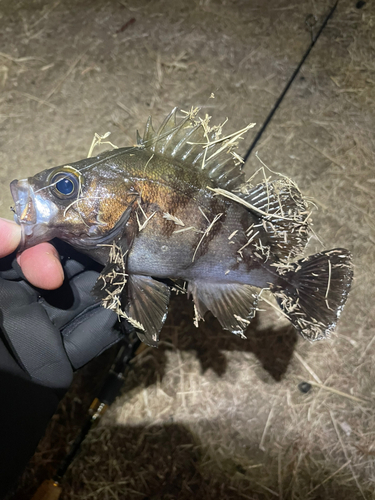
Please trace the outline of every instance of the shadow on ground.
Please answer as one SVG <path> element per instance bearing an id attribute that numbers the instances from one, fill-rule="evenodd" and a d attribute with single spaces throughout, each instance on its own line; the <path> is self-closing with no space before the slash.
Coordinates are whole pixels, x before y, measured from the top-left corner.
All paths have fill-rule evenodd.
<path id="1" fill-rule="evenodd" d="M 172 298 L 169 315 L 161 334 L 159 349 L 148 350 L 146 369 L 137 368 L 137 381 L 148 386 L 163 378 L 167 359 L 165 354 L 170 350 L 175 349 L 194 352 L 200 363 L 203 372 L 211 368 L 218 376 L 224 375 L 227 369 L 227 358 L 225 353 L 235 351 L 253 353 L 260 362 L 262 366 L 272 377 L 276 381 L 280 381 L 286 372 L 294 351 L 297 340 L 297 333 L 292 326 L 275 326 L 271 329 L 262 329 L 256 315 L 246 332 L 246 340 L 223 330 L 217 320 L 209 312 L 197 329 L 193 324 L 194 313 L 192 303 L 186 296 L 178 296 Z"/>
<path id="2" fill-rule="evenodd" d="M 207 500 L 212 499 L 238 500 L 242 499 L 263 500 L 280 497 L 281 490 L 284 500 L 302 498 L 291 493 L 295 474 L 292 465 L 288 475 L 278 482 L 277 472 L 273 478 L 266 462 L 259 467 L 256 463 L 246 469 L 232 457 L 210 456 L 207 449 L 184 425 L 171 423 L 166 425 L 123 427 L 100 427 L 91 431 L 74 465 L 74 470 L 69 470 L 62 483 L 63 493 L 60 500 L 95 497 L 133 500 L 182 500 L 196 498 Z M 351 488 L 335 482 L 335 478 L 320 486 L 307 478 L 302 465 L 299 471 L 299 477 L 304 477 L 310 491 L 318 486 L 310 495 L 307 489 L 305 499 L 314 500 L 320 499 L 324 489 L 324 497 L 333 500 L 341 500 L 345 498 L 354 498 Z M 18 493 L 12 500 L 25 500 L 30 498 L 36 487 Z M 45 477 L 39 469 L 33 479 L 41 482 Z M 326 477 L 333 473 L 327 463 Z"/>

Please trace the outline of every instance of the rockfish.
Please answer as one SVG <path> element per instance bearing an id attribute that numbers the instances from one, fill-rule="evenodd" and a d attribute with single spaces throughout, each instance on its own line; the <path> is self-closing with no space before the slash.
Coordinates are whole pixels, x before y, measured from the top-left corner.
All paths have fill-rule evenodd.
<path id="1" fill-rule="evenodd" d="M 255 313 L 262 289 L 269 289 L 274 295 L 282 311 L 304 338 L 314 340 L 326 338 L 334 328 L 348 296 L 353 274 L 350 253 L 344 249 L 335 249 L 301 258 L 310 233 L 310 219 L 306 203 L 296 184 L 283 176 L 273 181 L 268 180 L 254 185 L 246 181 L 238 165 L 238 155 L 227 153 L 233 140 L 219 138 L 219 130 L 191 113 L 178 121 L 174 109 L 156 133 L 149 118 L 142 139 L 137 133 L 137 145 L 112 150 L 72 163 L 45 170 L 30 178 L 11 182 L 11 190 L 15 203 L 15 220 L 22 226 L 21 250 L 58 237 L 105 266 L 92 292 L 105 306 L 114 310 L 136 327 L 139 337 L 150 345 L 157 345 L 160 331 L 166 319 L 171 289 L 181 287 L 193 298 L 196 324 L 210 310 L 225 329 L 242 336 Z"/>

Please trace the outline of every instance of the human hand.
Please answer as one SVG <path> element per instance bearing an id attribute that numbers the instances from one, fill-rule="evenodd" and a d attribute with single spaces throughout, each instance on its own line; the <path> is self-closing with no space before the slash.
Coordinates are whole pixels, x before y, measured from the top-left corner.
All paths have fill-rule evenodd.
<path id="1" fill-rule="evenodd" d="M 26 250 L 14 260 L 14 255 L 0 260 L 0 328 L 19 364 L 36 382 L 55 387 L 68 387 L 72 376 L 72 368 L 77 369 L 118 340 L 121 336 L 120 325 L 114 312 L 102 308 L 100 304 L 90 293 L 100 271 L 100 266 L 62 242 L 56 242 L 62 256 L 51 243 L 43 243 Z M 20 232 L 18 226 L 10 221 L 0 220 L 0 257 L 6 255 L 18 246 L 20 239 Z M 17 262 L 21 268 L 22 272 L 28 283 L 21 278 Z M 39 288 L 51 290 L 58 286 L 58 290 L 45 292 Z M 35 289 L 30 284 L 40 289 Z"/>
<path id="2" fill-rule="evenodd" d="M 56 242 L 56 249 L 51 243 L 43 243 L 27 250 L 16 257 L 15 252 L 20 240 L 19 227 L 14 223 L 0 219 L 0 399 L 1 403 L 0 414 L 0 499 L 9 490 L 33 453 L 60 399 L 72 381 L 73 372 L 123 337 L 122 327 L 113 311 L 104 309 L 90 293 L 102 267 L 61 242 Z"/>

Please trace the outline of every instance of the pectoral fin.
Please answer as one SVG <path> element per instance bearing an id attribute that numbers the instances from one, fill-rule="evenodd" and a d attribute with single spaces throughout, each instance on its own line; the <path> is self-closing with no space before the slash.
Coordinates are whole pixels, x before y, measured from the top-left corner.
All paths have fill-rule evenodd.
<path id="1" fill-rule="evenodd" d="M 150 277 L 138 275 L 130 275 L 123 295 L 123 299 L 126 303 L 125 310 L 126 314 L 132 323 L 137 329 L 137 333 L 140 340 L 151 346 L 156 347 L 159 339 L 159 333 L 166 319 L 170 295 L 170 290 L 168 286 Z"/>
<path id="2" fill-rule="evenodd" d="M 94 296 L 102 301 L 103 307 L 116 310 L 116 299 L 122 292 L 126 283 L 126 269 L 127 251 L 125 252 L 115 243 L 113 243 L 110 250 L 108 262 L 99 276 L 91 292 Z"/>
<path id="3" fill-rule="evenodd" d="M 219 321 L 224 329 L 228 330 L 235 334 L 245 337 L 244 332 L 251 320 L 255 315 L 256 307 L 258 298 L 257 289 L 249 285 L 245 285 L 232 283 L 226 284 L 210 284 L 203 281 L 189 282 L 188 291 L 192 294 L 196 311 L 196 320 L 203 319 L 205 313 L 209 310 Z"/>
<path id="4" fill-rule="evenodd" d="M 94 296 L 102 301 L 103 307 L 111 309 L 118 313 L 121 311 L 121 302 L 120 297 L 127 282 L 127 277 L 126 270 L 128 254 L 133 244 L 137 231 L 137 226 L 134 215 L 129 213 L 125 227 L 124 233 L 119 239 L 115 240 L 110 244 L 98 245 L 98 250 L 105 252 L 108 256 L 107 263 L 99 276 L 91 292 Z"/>

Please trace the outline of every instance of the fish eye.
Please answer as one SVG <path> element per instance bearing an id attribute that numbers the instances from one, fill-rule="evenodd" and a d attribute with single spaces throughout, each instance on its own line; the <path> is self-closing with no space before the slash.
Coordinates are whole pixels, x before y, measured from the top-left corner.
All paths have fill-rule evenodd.
<path id="1" fill-rule="evenodd" d="M 77 195 L 79 188 L 79 179 L 76 174 L 71 172 L 61 171 L 53 176 L 51 180 L 52 187 L 52 191 L 55 195 L 61 199 L 65 199 L 73 197 Z"/>
<path id="2" fill-rule="evenodd" d="M 63 178 L 56 183 L 55 187 L 60 193 L 65 195 L 69 195 L 73 192 L 74 188 L 74 185 L 71 179 L 65 178 Z"/>

